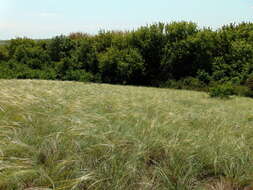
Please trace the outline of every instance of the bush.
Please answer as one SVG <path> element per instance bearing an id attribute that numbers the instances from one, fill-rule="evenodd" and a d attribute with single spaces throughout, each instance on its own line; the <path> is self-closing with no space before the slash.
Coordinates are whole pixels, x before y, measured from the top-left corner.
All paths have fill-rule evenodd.
<path id="1" fill-rule="evenodd" d="M 206 86 L 203 82 L 196 78 L 190 77 L 188 77 L 177 81 L 172 79 L 165 82 L 160 85 L 160 87 L 165 88 L 182 89 L 193 90 L 197 90 L 206 91 Z"/>
<path id="2" fill-rule="evenodd" d="M 4 46 L 0 46 L 0 61 L 4 61 L 8 60 L 8 56 L 9 57 L 7 48 Z"/>
<path id="3" fill-rule="evenodd" d="M 253 78 L 251 75 L 251 77 L 247 79 L 246 84 L 249 89 L 253 90 Z"/>
<path id="4" fill-rule="evenodd" d="M 182 86 L 183 84 L 182 88 L 192 90 L 202 90 L 205 86 L 205 84 L 203 82 L 196 78 L 191 77 L 187 77 L 187 78 L 182 79 Z"/>
<path id="5" fill-rule="evenodd" d="M 74 41 L 69 38 L 65 36 L 61 35 L 62 36 L 57 36 L 49 41 L 48 48 L 47 46 L 49 54 L 52 60 L 56 62 L 61 60 L 63 58 L 70 57 L 72 52 L 75 48 L 75 44 Z"/>
<path id="6" fill-rule="evenodd" d="M 11 79 L 16 78 L 16 77 L 12 69 L 10 69 L 9 64 L 8 66 L 6 62 L 0 62 L 0 78 L 3 79 Z"/>
<path id="7" fill-rule="evenodd" d="M 169 80 L 168 80 L 160 85 L 161 88 L 169 88 L 178 89 L 182 89 L 182 84 L 179 82 L 175 80 L 171 79 Z"/>
<path id="8" fill-rule="evenodd" d="M 215 97 L 222 98 L 228 98 L 232 95 L 234 94 L 234 90 L 232 85 L 229 83 L 224 83 L 226 84 L 221 84 L 216 86 L 209 89 L 209 93 L 210 97 L 214 97 L 215 99 Z"/>
<path id="9" fill-rule="evenodd" d="M 101 75 L 103 82 L 109 83 L 128 84 L 138 84 L 139 80 L 142 76 L 144 68 L 144 63 L 142 57 L 139 52 L 135 49 L 129 49 L 119 50 L 116 48 L 108 48 L 107 51 L 99 55 L 99 67 L 101 74 Z"/>
<path id="10" fill-rule="evenodd" d="M 90 82 L 94 81 L 94 76 L 90 73 L 83 70 L 68 70 L 65 75 L 63 79 L 66 80 L 75 81 Z"/>
<path id="11" fill-rule="evenodd" d="M 210 76 L 207 72 L 200 70 L 197 72 L 197 78 L 201 81 L 206 84 L 209 84 L 211 80 L 211 77 Z"/>
<path id="12" fill-rule="evenodd" d="M 238 77 L 234 77 L 229 80 L 233 83 L 231 84 L 235 85 L 240 86 L 242 79 Z"/>
<path id="13" fill-rule="evenodd" d="M 241 96 L 252 97 L 253 95 L 253 91 L 246 86 L 238 85 L 237 85 L 233 87 L 233 91 L 235 95 Z"/>

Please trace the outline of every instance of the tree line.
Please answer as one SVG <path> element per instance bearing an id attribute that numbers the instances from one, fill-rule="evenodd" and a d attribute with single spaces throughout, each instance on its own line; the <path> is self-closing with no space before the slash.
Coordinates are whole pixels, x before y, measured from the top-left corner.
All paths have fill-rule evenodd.
<path id="1" fill-rule="evenodd" d="M 189 89 L 204 90 L 211 86 L 228 83 L 234 87 L 238 93 L 247 94 L 251 88 L 248 84 L 252 84 L 250 81 L 253 76 L 253 23 L 228 24 L 216 30 L 208 28 L 199 28 L 196 23 L 188 22 L 175 22 L 171 23 L 158 23 L 141 27 L 132 31 L 101 31 L 95 35 L 91 35 L 83 33 L 73 33 L 67 36 L 62 35 L 46 40 L 34 40 L 26 38 L 18 38 L 10 40 L 7 44 L 0 46 L 0 78 L 63 80 L 98 82 L 117 84 L 137 85 Z"/>

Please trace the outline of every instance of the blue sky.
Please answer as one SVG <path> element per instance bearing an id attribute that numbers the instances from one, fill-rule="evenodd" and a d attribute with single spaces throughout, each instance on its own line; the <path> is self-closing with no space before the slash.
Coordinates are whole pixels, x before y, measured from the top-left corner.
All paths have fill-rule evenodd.
<path id="1" fill-rule="evenodd" d="M 48 38 L 57 35 L 80 31 L 94 34 L 101 29 L 110 30 L 131 30 L 140 26 L 160 21 L 164 22 L 181 21 L 191 21 L 195 22 L 201 26 L 216 28 L 222 25 L 234 22 L 248 21 L 253 22 L 253 0 L 0 0 L 0 39 L 8 39 L 20 36 L 24 36 L 34 38 Z"/>

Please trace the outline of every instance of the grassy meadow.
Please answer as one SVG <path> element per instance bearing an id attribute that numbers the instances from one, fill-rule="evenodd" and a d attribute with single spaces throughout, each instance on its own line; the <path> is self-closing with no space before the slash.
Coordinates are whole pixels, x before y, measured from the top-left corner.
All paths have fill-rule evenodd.
<path id="1" fill-rule="evenodd" d="M 208 93 L 189 91 L 153 88 L 72 82 L 47 81 L 35 80 L 0 80 L 0 190 L 144 190 L 248 190 L 252 189 L 253 177 L 253 99 L 238 97 L 233 97 L 227 100 L 209 98 Z"/>

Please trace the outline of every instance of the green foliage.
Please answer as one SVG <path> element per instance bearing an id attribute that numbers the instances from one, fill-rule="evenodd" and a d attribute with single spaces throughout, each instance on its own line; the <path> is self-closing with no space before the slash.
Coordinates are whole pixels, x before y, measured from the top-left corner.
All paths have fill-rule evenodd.
<path id="1" fill-rule="evenodd" d="M 70 33 L 70 35 L 68 37 L 72 40 L 79 40 L 84 39 L 89 37 L 89 34 L 84 33 L 80 32 L 73 32 L 75 33 Z"/>
<path id="2" fill-rule="evenodd" d="M 197 78 L 205 84 L 209 84 L 211 80 L 211 78 L 209 74 L 208 72 L 207 74 L 207 72 L 203 70 L 199 70 L 197 73 Z"/>
<path id="3" fill-rule="evenodd" d="M 27 47 L 19 46 L 16 50 L 13 56 L 16 61 L 22 64 L 24 64 L 28 66 L 29 68 L 34 69 L 38 69 L 42 70 L 48 68 L 48 66 L 50 63 L 50 58 L 48 54 L 42 48 L 37 46 L 35 47 Z"/>
<path id="4" fill-rule="evenodd" d="M 167 88 L 181 89 L 194 90 L 206 90 L 206 86 L 203 82 L 196 78 L 190 77 L 185 78 L 180 80 L 169 80 L 162 84 L 160 87 Z"/>
<path id="5" fill-rule="evenodd" d="M 232 95 L 234 94 L 234 89 L 231 83 L 223 83 L 225 84 L 220 84 L 214 87 L 210 88 L 209 93 L 210 97 L 217 98 L 215 97 L 222 98 L 228 98 Z"/>
<path id="6" fill-rule="evenodd" d="M 0 60 L 0 76 L 1 76 L 0 78 L 3 79 L 11 79 L 16 78 L 15 75 L 14 71 L 12 70 L 6 62 L 1 62 Z"/>
<path id="7" fill-rule="evenodd" d="M 164 73 L 171 75 L 167 77 L 172 77 L 178 79 L 186 77 L 191 76 L 193 77 L 197 75 L 198 70 L 202 70 L 208 73 L 210 73 L 212 69 L 212 63 L 214 55 L 215 45 L 215 39 L 214 41 L 215 36 L 212 31 L 206 29 L 197 33 L 194 33 L 194 35 L 190 35 L 178 41 L 172 42 L 169 41 L 166 45 L 164 49 L 164 55 L 162 61 L 162 65 Z"/>
<path id="8" fill-rule="evenodd" d="M 67 71 L 64 76 L 63 79 L 64 80 L 75 81 L 90 82 L 96 82 L 95 78 L 92 74 L 87 72 L 83 70 L 67 70 Z"/>
<path id="9" fill-rule="evenodd" d="M 253 76 L 252 75 L 247 79 L 246 83 L 249 89 L 253 90 Z"/>
<path id="10" fill-rule="evenodd" d="M 137 78 L 142 75 L 143 71 L 143 61 L 141 56 L 136 49 L 129 49 L 119 50 L 115 48 L 108 48 L 106 52 L 99 55 L 99 67 L 101 74 L 102 80 L 109 83 L 117 83 L 126 84 L 130 82 L 135 78 Z"/>
<path id="11" fill-rule="evenodd" d="M 51 40 L 50 41 L 48 45 L 48 51 L 50 56 L 53 62 L 54 61 L 61 61 L 59 60 L 66 57 L 70 57 L 71 53 L 71 51 L 75 48 L 75 44 L 74 41 L 69 38 L 62 35 L 56 37 Z"/>
<path id="12" fill-rule="evenodd" d="M 154 24 L 149 26 L 143 27 L 140 28 L 132 33 L 131 39 L 130 41 L 131 45 L 139 51 L 144 61 L 145 73 L 144 77 L 144 81 L 145 85 L 156 85 L 160 83 L 160 78 L 164 78 L 163 74 L 165 74 L 161 72 L 161 62 L 163 55 L 163 49 L 166 42 L 165 29 L 165 25 L 162 23 L 157 23 L 159 24 Z"/>
<path id="13" fill-rule="evenodd" d="M 20 47 L 20 46 L 23 47 L 34 47 L 34 46 L 36 42 L 34 40 L 26 38 L 18 38 L 14 39 L 10 40 L 10 41 L 7 46 L 7 48 L 9 52 L 9 56 L 12 58 L 14 55 L 16 51 L 16 49 Z"/>
<path id="14" fill-rule="evenodd" d="M 182 80 L 184 90 L 185 89 L 200 90 L 204 88 L 205 86 L 205 84 L 198 79 L 196 78 L 190 77 L 188 77 Z"/>
<path id="15" fill-rule="evenodd" d="M 6 47 L 7 46 L 0 46 L 0 61 L 7 61 L 9 57 L 9 53 Z"/>
<path id="16" fill-rule="evenodd" d="M 246 86 L 238 85 L 234 85 L 233 88 L 233 93 L 236 95 L 240 96 L 253 97 L 253 90 Z"/>
<path id="17" fill-rule="evenodd" d="M 170 23 L 156 23 L 144 26 L 132 31 L 101 31 L 95 35 L 90 35 L 83 33 L 73 33 L 68 36 L 61 35 L 47 40 L 34 40 L 26 38 L 18 38 L 8 41 L 10 42 L 0 46 L 0 60 L 2 69 L 0 78 L 46 78 L 62 80 L 93 81 L 122 84 L 154 86 L 164 86 L 181 89 L 205 90 L 214 83 L 224 83 L 231 82 L 234 87 L 242 86 L 247 86 L 252 89 L 247 82 L 253 72 L 253 23 L 248 23 L 232 24 L 224 26 L 215 31 L 208 28 L 204 28 L 200 29 L 195 23 L 189 22 L 174 22 Z M 246 91 L 241 89 L 238 94 L 248 94 Z"/>
<path id="18" fill-rule="evenodd" d="M 97 73 L 98 71 L 98 66 L 97 53 L 95 45 L 92 39 L 88 38 L 83 38 L 80 42 L 75 54 L 74 55 L 77 59 L 79 63 L 76 69 L 85 69 L 85 70 L 93 73 Z"/>
<path id="19" fill-rule="evenodd" d="M 197 26 L 196 24 L 191 22 L 187 22 L 183 21 L 184 22 L 174 22 L 165 26 L 165 29 L 166 37 L 169 42 L 175 42 L 187 39 L 190 36 L 195 35 L 199 31 Z"/>
<path id="20" fill-rule="evenodd" d="M 182 89 L 182 87 L 181 83 L 173 79 L 169 79 L 171 80 L 168 80 L 160 85 L 161 88 L 169 88 L 178 89 Z"/>
<path id="21" fill-rule="evenodd" d="M 62 58 L 59 62 L 55 62 L 55 66 L 57 74 L 57 78 L 59 79 L 63 79 L 65 75 L 68 70 L 72 70 L 75 69 L 76 61 L 68 57 L 64 57 L 66 58 Z"/>

